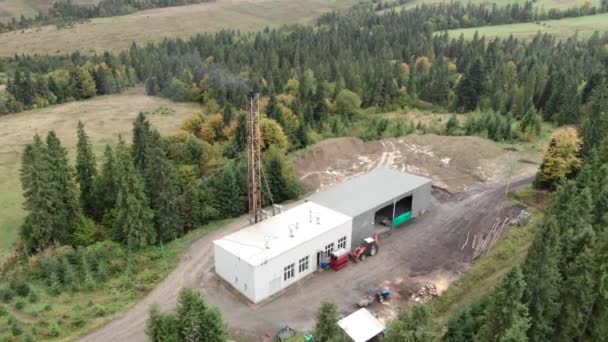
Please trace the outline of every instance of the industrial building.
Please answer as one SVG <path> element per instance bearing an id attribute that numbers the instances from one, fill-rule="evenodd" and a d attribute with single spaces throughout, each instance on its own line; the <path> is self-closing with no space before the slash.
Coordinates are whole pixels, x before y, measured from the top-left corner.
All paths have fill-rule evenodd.
<path id="1" fill-rule="evenodd" d="M 346 253 L 359 246 L 362 240 L 371 237 L 378 226 L 396 227 L 428 210 L 431 202 L 431 180 L 385 168 L 380 168 L 310 196 L 304 203 L 258 223 L 214 241 L 215 272 L 253 303 L 260 302 L 320 268 L 323 262 L 327 262 L 332 252 Z"/>
<path id="2" fill-rule="evenodd" d="M 350 246 L 352 220 L 348 216 L 314 203 L 305 203 L 268 219 L 214 241 L 215 272 L 251 301 L 256 303 L 272 295 L 318 269 L 321 263 L 332 251 Z"/>
<path id="3" fill-rule="evenodd" d="M 353 221 L 352 234 L 353 238 L 349 249 L 356 248 L 362 239 L 372 236 L 374 229 L 383 226 L 394 228 L 413 218 L 422 214 L 430 208 L 431 200 L 431 180 L 427 178 L 404 173 L 393 169 L 385 168 L 376 168 L 370 172 L 311 195 L 306 200 L 340 212 L 351 217 Z"/>

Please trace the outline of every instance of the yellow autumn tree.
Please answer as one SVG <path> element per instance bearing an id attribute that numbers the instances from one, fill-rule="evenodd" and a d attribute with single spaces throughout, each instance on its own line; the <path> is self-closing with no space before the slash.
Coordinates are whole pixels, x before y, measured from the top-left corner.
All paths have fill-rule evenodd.
<path id="1" fill-rule="evenodd" d="M 200 133 L 200 138 L 209 143 L 213 143 L 223 141 L 225 140 L 224 129 L 224 123 L 223 118 L 221 114 L 217 113 L 218 114 L 213 114 L 206 117 L 203 123 Z"/>
<path id="2" fill-rule="evenodd" d="M 575 128 L 571 127 L 567 127 L 556 130 L 553 135 L 547 151 L 545 152 L 544 159 L 535 180 L 535 186 L 542 188 L 555 188 L 558 182 L 571 176 L 580 168 L 581 164 L 580 149 L 581 151 L 582 142 Z"/>
<path id="3" fill-rule="evenodd" d="M 199 136 L 200 133 L 203 125 L 203 121 L 202 114 L 198 112 L 189 115 L 184 121 L 181 128 L 184 131 L 196 136 Z"/>
<path id="4" fill-rule="evenodd" d="M 288 147 L 288 140 L 281 126 L 274 120 L 269 118 L 263 117 L 260 122 L 261 143 L 261 147 L 264 151 L 271 146 L 284 150 Z"/>

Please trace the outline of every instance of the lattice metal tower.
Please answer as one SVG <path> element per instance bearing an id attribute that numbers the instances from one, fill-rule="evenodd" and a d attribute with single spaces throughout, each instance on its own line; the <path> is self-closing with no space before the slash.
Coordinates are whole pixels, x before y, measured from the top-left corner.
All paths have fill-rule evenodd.
<path id="1" fill-rule="evenodd" d="M 256 223 L 262 221 L 262 208 L 261 177 L 261 145 L 259 121 L 259 94 L 249 99 L 249 142 L 248 169 L 248 189 L 249 211 L 250 219 L 252 223 Z"/>

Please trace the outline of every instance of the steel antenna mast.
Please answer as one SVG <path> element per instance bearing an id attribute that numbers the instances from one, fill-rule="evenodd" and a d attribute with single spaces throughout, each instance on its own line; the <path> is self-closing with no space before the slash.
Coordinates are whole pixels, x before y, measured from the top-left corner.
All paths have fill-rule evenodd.
<path id="1" fill-rule="evenodd" d="M 248 162 L 248 195 L 250 222 L 254 223 L 262 221 L 262 204 L 261 181 L 261 145 L 259 121 L 259 95 L 257 94 L 249 99 L 249 146 L 248 150 L 249 155 Z"/>

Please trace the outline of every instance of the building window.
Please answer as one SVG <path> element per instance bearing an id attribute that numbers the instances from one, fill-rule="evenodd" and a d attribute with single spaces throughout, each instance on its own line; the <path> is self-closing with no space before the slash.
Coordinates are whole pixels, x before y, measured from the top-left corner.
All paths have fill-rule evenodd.
<path id="1" fill-rule="evenodd" d="M 331 243 L 325 246 L 325 253 L 326 257 L 330 257 L 331 254 L 334 250 L 334 243 Z"/>
<path id="2" fill-rule="evenodd" d="M 284 281 L 286 281 L 294 277 L 295 275 L 295 264 L 293 263 L 285 267 L 284 268 Z"/>
<path id="3" fill-rule="evenodd" d="M 347 237 L 345 236 L 343 237 L 338 240 L 338 244 L 337 245 L 338 249 L 344 248 L 345 250 L 346 246 Z"/>
<path id="4" fill-rule="evenodd" d="M 299 267 L 298 269 L 300 273 L 305 271 L 308 270 L 309 266 L 309 256 L 308 256 L 301 258 L 299 261 Z"/>

